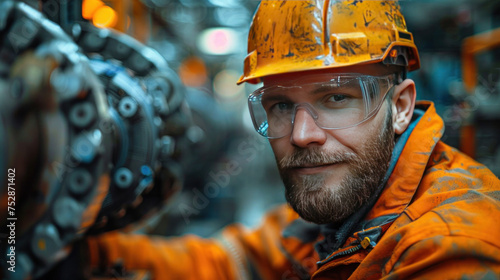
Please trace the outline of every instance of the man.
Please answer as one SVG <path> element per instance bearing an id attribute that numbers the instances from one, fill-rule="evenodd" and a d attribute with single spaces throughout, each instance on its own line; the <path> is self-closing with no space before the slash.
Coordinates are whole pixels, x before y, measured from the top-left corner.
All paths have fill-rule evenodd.
<path id="1" fill-rule="evenodd" d="M 248 230 L 236 225 L 228 226 L 217 238 L 204 240 L 193 236 L 165 239 L 113 233 L 88 241 L 93 267 L 107 268 L 121 262 L 127 271 L 149 270 L 155 279 L 457 279 L 500 279 L 500 181 L 487 168 L 440 141 L 443 131 L 443 123 L 430 102 L 415 103 L 416 93 L 414 82 L 406 77 L 406 72 L 419 69 L 418 54 L 411 34 L 407 30 L 397 2 L 391 1 L 262 1 L 253 21 L 249 36 L 249 54 L 246 59 L 244 74 L 238 83 L 263 81 L 263 87 L 249 95 L 249 106 L 257 132 L 270 140 L 285 187 L 285 194 L 291 208 L 285 206 L 269 214 L 258 229 Z"/>

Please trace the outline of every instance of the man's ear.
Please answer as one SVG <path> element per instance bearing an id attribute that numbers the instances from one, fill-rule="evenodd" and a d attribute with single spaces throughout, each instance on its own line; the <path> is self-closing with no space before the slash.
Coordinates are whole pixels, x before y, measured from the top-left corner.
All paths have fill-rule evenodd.
<path id="1" fill-rule="evenodd" d="M 403 82 L 396 86 L 394 92 L 392 100 L 393 126 L 395 133 L 399 135 L 403 133 L 407 128 L 410 123 L 413 113 L 415 105 L 416 95 L 416 90 L 414 81 L 410 79 L 405 79 Z"/>

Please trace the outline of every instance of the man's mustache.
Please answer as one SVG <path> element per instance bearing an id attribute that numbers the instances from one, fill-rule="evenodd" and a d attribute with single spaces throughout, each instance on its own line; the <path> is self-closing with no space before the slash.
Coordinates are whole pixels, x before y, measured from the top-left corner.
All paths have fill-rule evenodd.
<path id="1" fill-rule="evenodd" d="M 283 170 L 286 169 L 298 168 L 302 167 L 317 166 L 333 164 L 344 162 L 349 163 L 355 161 L 356 155 L 352 153 L 332 152 L 327 153 L 320 148 L 314 147 L 315 148 L 299 149 L 295 149 L 291 154 L 284 157 L 278 162 L 279 168 Z"/>

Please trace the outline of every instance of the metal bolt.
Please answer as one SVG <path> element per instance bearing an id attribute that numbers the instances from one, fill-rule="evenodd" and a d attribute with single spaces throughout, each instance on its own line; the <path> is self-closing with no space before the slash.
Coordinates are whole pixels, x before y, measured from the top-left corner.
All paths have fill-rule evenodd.
<path id="1" fill-rule="evenodd" d="M 82 31 L 81 25 L 79 24 L 74 24 L 72 27 L 71 32 L 71 36 L 72 34 L 73 39 L 77 40 L 80 36 Z"/>
<path id="2" fill-rule="evenodd" d="M 124 167 L 122 167 L 117 170 L 114 175 L 114 181 L 116 185 L 120 188 L 125 189 L 129 187 L 132 183 L 133 179 L 133 175 L 131 171 L 128 169 Z"/>
<path id="3" fill-rule="evenodd" d="M 86 170 L 81 168 L 72 172 L 69 176 L 69 189 L 72 194 L 76 195 L 80 195 L 85 193 L 89 190 L 92 185 L 92 177 L 90 173 Z"/>
<path id="4" fill-rule="evenodd" d="M 151 65 L 151 63 L 143 56 L 140 53 L 136 52 L 130 56 L 128 60 L 130 69 L 131 69 L 140 75 L 144 75 L 147 71 Z"/>
<path id="5" fill-rule="evenodd" d="M 106 42 L 107 38 L 106 37 L 108 32 L 100 30 L 97 34 L 93 33 L 88 33 L 84 36 L 83 41 L 83 45 L 86 51 L 97 51 L 101 50 L 104 46 Z"/>
<path id="6" fill-rule="evenodd" d="M 163 96 L 158 95 L 154 97 L 153 105 L 156 111 L 160 114 L 164 115 L 168 114 L 170 110 L 169 105 L 165 99 L 165 97 Z"/>
<path id="7" fill-rule="evenodd" d="M 198 143 L 205 139 L 206 137 L 205 133 L 201 127 L 194 125 L 190 127 L 189 128 L 186 134 L 188 139 L 194 144 L 194 143 Z"/>
<path id="8" fill-rule="evenodd" d="M 132 117 L 136 114 L 138 107 L 137 102 L 136 104 L 135 100 L 130 97 L 125 97 L 119 101 L 118 110 L 123 117 L 128 118 Z"/>
<path id="9" fill-rule="evenodd" d="M 73 145 L 71 150 L 72 154 L 77 161 L 85 163 L 89 163 L 92 162 L 97 154 L 102 141 L 102 134 L 100 130 L 96 130 L 91 133 L 88 132 L 80 135 L 74 140 Z"/>
<path id="10" fill-rule="evenodd" d="M 132 50 L 125 42 L 117 41 L 113 38 L 107 46 L 108 49 L 115 59 L 119 59 L 120 60 L 125 59 L 129 55 Z"/>
<path id="11" fill-rule="evenodd" d="M 88 102 L 83 102 L 85 103 L 78 104 L 73 107 L 70 111 L 69 115 L 69 119 L 72 124 L 80 128 L 83 128 L 88 126 L 95 119 L 96 115 L 96 111 L 92 104 Z"/>
<path id="12" fill-rule="evenodd" d="M 162 96 L 164 97 L 169 96 L 172 90 L 172 86 L 171 84 L 166 78 L 162 77 L 154 77 L 156 78 L 151 78 L 149 79 L 145 82 L 149 92 L 155 93 L 153 94 L 155 95 Z"/>
<path id="13" fill-rule="evenodd" d="M 32 239 L 31 240 L 31 248 L 35 256 L 41 260 L 46 261 L 53 259 L 57 252 L 58 252 L 62 249 L 63 245 L 56 227 L 52 224 L 39 224 L 36 228 Z"/>
<path id="14" fill-rule="evenodd" d="M 63 72 L 59 69 L 55 69 L 51 74 L 50 78 L 50 82 L 53 88 L 55 89 L 62 99 L 70 99 L 76 97 L 80 92 L 83 87 L 83 83 L 80 79 L 78 75 L 72 71 L 67 72 Z"/>
<path id="15" fill-rule="evenodd" d="M 160 117 L 155 117 L 153 120 L 153 124 L 154 122 L 155 126 L 160 127 L 161 127 L 161 126 L 163 122 L 161 118 Z"/>
<path id="16" fill-rule="evenodd" d="M 153 176 L 153 171 L 149 166 L 145 165 L 144 164 L 141 168 L 141 174 L 144 176 L 149 177 Z"/>
<path id="17" fill-rule="evenodd" d="M 73 199 L 68 197 L 63 197 L 55 202 L 53 209 L 53 216 L 56 224 L 63 228 L 68 229 L 77 229 L 80 225 L 81 219 L 81 215 L 83 211 L 83 207 L 79 203 Z"/>

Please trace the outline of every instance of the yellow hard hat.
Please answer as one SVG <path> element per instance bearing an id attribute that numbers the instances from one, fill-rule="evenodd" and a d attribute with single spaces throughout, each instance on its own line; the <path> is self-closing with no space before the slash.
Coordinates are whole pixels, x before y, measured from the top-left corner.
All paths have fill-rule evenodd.
<path id="1" fill-rule="evenodd" d="M 245 82 L 258 83 L 261 77 L 284 73 L 319 69 L 343 67 L 352 65 L 383 62 L 387 64 L 404 66 L 409 71 L 417 70 L 420 66 L 418 52 L 411 33 L 407 31 L 406 24 L 397 1 L 361 0 L 312 0 L 308 1 L 288 0 L 262 0 L 250 28 L 248 40 L 248 54 L 244 62 L 244 73 L 239 80 L 238 84 Z"/>

